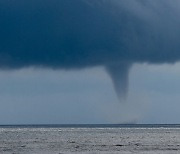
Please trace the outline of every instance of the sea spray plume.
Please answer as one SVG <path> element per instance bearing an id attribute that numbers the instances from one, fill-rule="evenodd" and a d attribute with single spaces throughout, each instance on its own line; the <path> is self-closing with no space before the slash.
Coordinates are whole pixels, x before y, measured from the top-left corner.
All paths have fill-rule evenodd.
<path id="1" fill-rule="evenodd" d="M 32 0 L 28 1 L 22 0 L 0 0 L 0 67 L 3 69 L 14 69 L 31 66 L 40 67 L 44 67 L 60 69 L 78 69 L 88 67 L 101 66 L 105 66 L 113 81 L 114 85 L 119 97 L 125 97 L 127 91 L 128 77 L 128 71 L 131 64 L 144 62 L 155 63 L 166 63 L 175 62 L 180 60 L 180 28 L 180 20 L 179 16 L 180 12 L 180 4 L 179 0 L 158 0 L 154 1 L 150 0 L 66 0 Z"/>

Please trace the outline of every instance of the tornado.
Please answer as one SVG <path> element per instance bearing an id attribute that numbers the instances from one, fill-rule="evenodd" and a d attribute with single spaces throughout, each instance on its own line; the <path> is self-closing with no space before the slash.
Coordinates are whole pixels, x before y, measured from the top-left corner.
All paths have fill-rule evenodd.
<path id="1" fill-rule="evenodd" d="M 106 66 L 107 73 L 109 74 L 112 80 L 116 94 L 120 101 L 125 101 L 127 97 L 128 91 L 128 78 L 129 70 L 131 66 L 131 64 L 127 63 L 122 63 L 124 62 L 117 64 L 116 65 Z"/>

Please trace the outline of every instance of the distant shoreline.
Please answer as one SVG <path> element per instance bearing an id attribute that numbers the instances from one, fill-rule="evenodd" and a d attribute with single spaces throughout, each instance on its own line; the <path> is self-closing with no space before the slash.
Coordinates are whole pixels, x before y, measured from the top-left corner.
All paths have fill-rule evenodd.
<path id="1" fill-rule="evenodd" d="M 6 125 L 0 125 L 0 128 L 157 128 L 161 127 L 168 128 L 180 128 L 180 124 L 10 124 Z"/>

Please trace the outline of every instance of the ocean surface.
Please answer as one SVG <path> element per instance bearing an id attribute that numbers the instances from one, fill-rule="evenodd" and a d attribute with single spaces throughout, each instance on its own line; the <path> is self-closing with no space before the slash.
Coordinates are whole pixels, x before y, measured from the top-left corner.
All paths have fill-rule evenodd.
<path id="1" fill-rule="evenodd" d="M 94 154 L 98 153 L 103 154 L 131 154 L 135 153 L 139 154 L 176 154 L 180 153 L 180 125 L 12 125 L 0 125 L 0 154 L 68 154 L 72 153 L 89 154 Z"/>

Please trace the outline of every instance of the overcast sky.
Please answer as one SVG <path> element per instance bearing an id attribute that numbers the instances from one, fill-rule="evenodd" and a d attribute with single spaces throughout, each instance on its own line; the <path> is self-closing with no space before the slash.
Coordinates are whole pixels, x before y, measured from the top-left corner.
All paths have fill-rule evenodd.
<path id="1" fill-rule="evenodd" d="M 46 124 L 55 123 L 59 124 L 78 123 L 180 123 L 178 110 L 180 97 L 179 94 L 180 62 L 180 0 L 174 0 L 102 0 L 33 0 L 29 1 L 19 0 L 0 0 L 0 86 L 0 124 Z"/>
<path id="2" fill-rule="evenodd" d="M 88 69 L 75 71 L 58 71 L 35 69 L 32 68 L 15 71 L 0 71 L 0 102 L 1 106 L 0 111 L 0 124 L 24 124 L 55 123 L 59 124 L 66 123 L 115 123 L 129 122 L 146 123 L 179 123 L 180 121 L 178 117 L 180 116 L 179 108 L 180 104 L 179 103 L 180 97 L 179 93 L 180 89 L 180 63 L 173 65 L 157 65 L 137 64 L 131 69 L 130 73 L 129 92 L 127 102 L 120 102 L 113 88 L 111 80 L 102 67 Z"/>

